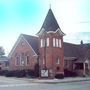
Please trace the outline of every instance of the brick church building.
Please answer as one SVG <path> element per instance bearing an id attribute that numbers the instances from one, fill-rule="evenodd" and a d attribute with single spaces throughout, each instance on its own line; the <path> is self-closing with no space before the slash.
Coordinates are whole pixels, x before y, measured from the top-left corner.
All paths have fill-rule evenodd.
<path id="1" fill-rule="evenodd" d="M 39 76 L 42 77 L 48 77 L 53 78 L 57 75 L 64 75 L 64 70 L 66 69 L 70 71 L 74 71 L 77 72 L 78 75 L 84 75 L 89 72 L 90 67 L 89 56 L 90 51 L 88 47 L 89 45 L 90 44 L 85 44 L 81 43 L 80 45 L 72 44 L 63 42 L 63 36 L 65 35 L 61 30 L 61 29 L 58 24 L 53 13 L 51 9 L 49 9 L 49 10 L 41 28 L 39 32 L 36 35 L 38 36 L 33 36 L 29 35 L 21 34 L 16 42 L 9 55 L 10 61 L 9 71 L 10 70 L 34 70 L 36 64 L 39 64 Z"/>

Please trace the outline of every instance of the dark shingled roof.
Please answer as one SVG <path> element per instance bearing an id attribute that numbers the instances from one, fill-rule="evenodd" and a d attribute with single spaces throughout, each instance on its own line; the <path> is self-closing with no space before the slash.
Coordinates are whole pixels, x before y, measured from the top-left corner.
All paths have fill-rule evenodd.
<path id="1" fill-rule="evenodd" d="M 79 50 L 78 46 L 80 45 L 77 45 L 69 43 L 64 42 L 64 56 L 67 57 L 79 57 L 80 56 L 79 52 L 78 48 Z"/>
<path id="2" fill-rule="evenodd" d="M 86 60 L 84 59 L 90 59 L 90 44 L 80 44 L 78 45 L 64 42 L 64 56 L 67 57 L 76 57 L 77 58 L 76 62 L 82 62 Z"/>
<path id="3" fill-rule="evenodd" d="M 31 46 L 35 52 L 37 55 L 38 53 L 38 37 L 28 35 L 22 34 L 23 36 Z"/>
<path id="4" fill-rule="evenodd" d="M 44 28 L 46 32 L 47 31 L 55 31 L 59 28 L 61 30 L 57 22 L 53 13 L 51 9 L 49 9 L 49 10 L 43 24 L 41 28 L 41 29 Z M 41 30 L 38 32 L 39 33 Z"/>
<path id="5" fill-rule="evenodd" d="M 90 59 L 90 44 L 80 44 L 76 45 L 78 44 L 73 44 L 64 42 L 63 44 L 64 46 L 64 57 L 76 57 L 77 58 L 76 62 L 80 61 L 81 62 L 85 61 L 85 57 L 86 58 Z M 37 54 L 39 54 L 38 39 L 38 37 L 34 36 L 33 36 L 22 34 L 27 41 L 31 46 L 36 53 Z"/>

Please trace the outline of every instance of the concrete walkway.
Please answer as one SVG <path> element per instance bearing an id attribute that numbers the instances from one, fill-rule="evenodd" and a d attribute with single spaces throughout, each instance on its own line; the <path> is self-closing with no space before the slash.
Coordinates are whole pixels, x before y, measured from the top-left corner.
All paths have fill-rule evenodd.
<path id="1" fill-rule="evenodd" d="M 71 78 L 58 79 L 36 79 L 31 82 L 36 83 L 48 83 L 46 84 L 52 83 L 50 84 L 54 83 L 52 84 L 57 83 L 64 83 L 75 82 L 86 81 L 90 81 L 90 77 L 72 77 L 74 78 L 69 77 Z"/>
<path id="2" fill-rule="evenodd" d="M 60 79 L 37 79 L 23 78 L 16 78 L 19 79 L 27 81 L 31 83 L 44 83 L 49 84 L 62 83 L 66 83 L 75 82 L 86 81 L 90 81 L 90 77 L 74 77 L 70 78 L 72 77 L 66 77 L 68 78 Z"/>
<path id="3" fill-rule="evenodd" d="M 90 77 L 69 77 L 62 79 L 41 79 L 35 78 L 37 79 L 27 78 L 22 78 L 10 77 L 6 77 L 0 76 L 1 79 L 6 79 L 4 80 L 10 79 L 8 80 L 12 79 L 19 80 L 31 83 L 42 83 L 43 84 L 44 83 L 49 84 L 62 83 L 66 83 L 75 82 L 86 81 L 90 81 Z"/>

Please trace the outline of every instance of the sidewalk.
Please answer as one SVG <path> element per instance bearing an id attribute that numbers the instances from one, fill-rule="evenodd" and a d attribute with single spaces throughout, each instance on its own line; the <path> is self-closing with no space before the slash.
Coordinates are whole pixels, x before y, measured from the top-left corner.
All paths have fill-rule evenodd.
<path id="1" fill-rule="evenodd" d="M 75 82 L 86 81 L 90 81 L 90 77 L 72 77 L 74 78 L 69 77 L 71 78 L 58 79 L 32 79 L 34 80 L 29 79 L 27 79 L 33 83 L 44 83 L 49 84 L 62 83 L 66 83 Z"/>
<path id="2" fill-rule="evenodd" d="M 10 80 L 16 79 L 14 80 L 19 80 L 31 83 L 39 83 L 43 84 L 43 83 L 47 84 L 51 84 L 62 83 L 66 83 L 75 82 L 86 81 L 90 81 L 90 77 L 69 77 L 62 79 L 43 79 L 33 78 L 35 79 L 29 78 L 20 78 L 12 77 L 8 77 L 0 76 L 0 80 L 1 79 L 5 80 L 3 79 L 8 80 L 12 79 Z"/>

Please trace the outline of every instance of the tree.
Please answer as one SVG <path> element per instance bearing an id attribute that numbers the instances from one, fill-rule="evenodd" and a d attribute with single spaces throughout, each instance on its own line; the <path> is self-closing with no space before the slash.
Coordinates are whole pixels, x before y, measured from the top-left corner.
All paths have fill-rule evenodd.
<path id="1" fill-rule="evenodd" d="M 1 58 L 4 54 L 5 56 L 5 53 L 4 48 L 0 46 L 0 56 Z"/>

